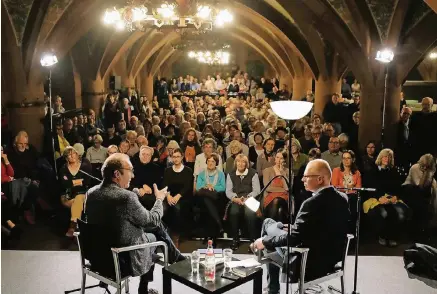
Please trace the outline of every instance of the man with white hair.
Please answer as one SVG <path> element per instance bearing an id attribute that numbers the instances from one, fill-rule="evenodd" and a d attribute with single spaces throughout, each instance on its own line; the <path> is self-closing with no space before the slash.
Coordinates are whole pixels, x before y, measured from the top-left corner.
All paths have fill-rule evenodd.
<path id="1" fill-rule="evenodd" d="M 302 180 L 307 191 L 313 192 L 312 197 L 303 202 L 294 223 L 289 241 L 292 247 L 304 247 L 310 249 L 306 269 L 306 279 L 312 280 L 327 274 L 333 270 L 336 263 L 342 259 L 348 227 L 348 222 L 350 214 L 347 195 L 339 192 L 330 185 L 332 173 L 328 163 L 320 158 L 309 162 L 305 170 Z M 255 250 L 266 249 L 270 252 L 275 252 L 272 258 L 287 262 L 284 253 L 280 247 L 287 246 L 288 226 L 268 218 L 264 220 L 262 231 L 262 237 L 256 240 L 251 246 Z M 268 293 L 279 293 L 279 268 L 272 264 L 268 264 Z M 289 269 L 295 273 L 300 273 L 299 264 L 292 262 L 296 259 L 290 258 L 291 265 Z M 298 279 L 298 274 L 293 274 L 293 282 Z"/>
<path id="2" fill-rule="evenodd" d="M 435 127 L 437 124 L 437 112 L 432 112 L 433 104 L 433 99 L 430 97 L 424 97 L 421 102 L 422 106 L 422 110 L 419 112 L 414 112 L 411 117 L 411 122 L 409 125 L 410 135 L 410 139 L 412 143 L 413 151 L 414 155 L 413 162 L 419 159 L 422 155 L 427 153 L 434 154 L 437 150 L 437 136 L 433 135 L 433 128 L 435 133 Z"/>

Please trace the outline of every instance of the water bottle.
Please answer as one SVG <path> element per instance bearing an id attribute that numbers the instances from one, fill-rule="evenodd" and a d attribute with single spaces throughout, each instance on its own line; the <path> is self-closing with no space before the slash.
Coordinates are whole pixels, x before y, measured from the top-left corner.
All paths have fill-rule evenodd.
<path id="1" fill-rule="evenodd" d="M 205 272 L 204 270 L 205 276 L 205 280 L 208 281 L 215 281 L 215 265 L 216 267 L 215 261 L 215 257 L 213 248 L 212 244 L 212 240 L 208 240 L 208 245 L 205 258 Z"/>

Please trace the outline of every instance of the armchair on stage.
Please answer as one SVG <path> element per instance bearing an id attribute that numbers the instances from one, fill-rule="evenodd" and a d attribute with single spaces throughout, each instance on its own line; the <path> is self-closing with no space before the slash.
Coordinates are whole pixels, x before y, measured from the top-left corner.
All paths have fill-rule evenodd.
<path id="1" fill-rule="evenodd" d="M 124 287 L 125 293 L 129 293 L 129 279 L 131 276 L 128 269 L 130 263 L 129 252 L 134 250 L 152 247 L 163 247 L 164 254 L 163 259 L 156 260 L 155 262 L 166 267 L 168 266 L 168 246 L 162 241 L 147 243 L 119 248 L 110 248 L 112 234 L 104 231 L 101 227 L 78 220 L 79 229 L 80 233 L 75 233 L 77 240 L 80 253 L 82 274 L 82 281 L 81 288 L 64 292 L 65 294 L 78 291 L 84 294 L 86 289 L 94 288 L 99 286 L 106 289 L 106 291 L 110 293 L 107 287 L 108 285 L 117 289 L 116 294 L 121 294 Z M 86 287 L 86 276 L 88 275 L 100 281 L 100 283 L 96 285 Z"/>
<path id="2" fill-rule="evenodd" d="M 354 238 L 354 236 L 348 233 L 346 240 L 344 249 L 344 253 L 342 257 L 342 261 L 340 262 L 334 267 L 332 272 L 326 274 L 326 275 L 311 281 L 305 281 L 305 277 L 306 265 L 308 254 L 312 254 L 309 248 L 297 248 L 295 247 L 291 248 L 292 252 L 292 256 L 300 256 L 300 272 L 299 277 L 294 279 L 292 282 L 297 280 L 299 288 L 299 294 L 304 294 L 306 289 L 316 286 L 324 282 L 331 280 L 335 278 L 340 278 L 341 282 L 341 291 L 334 288 L 330 286 L 330 288 L 340 293 L 345 294 L 345 281 L 344 279 L 346 263 L 346 259 L 350 243 L 350 240 Z M 263 250 L 258 250 L 257 254 L 259 262 L 264 264 L 271 263 L 277 266 L 282 269 L 285 263 L 286 257 L 282 257 L 278 252 L 274 252 L 263 254 Z M 286 273 L 283 271 L 281 280 L 286 283 Z M 282 252 L 286 253 L 288 247 L 284 246 L 286 247 L 281 247 Z"/>

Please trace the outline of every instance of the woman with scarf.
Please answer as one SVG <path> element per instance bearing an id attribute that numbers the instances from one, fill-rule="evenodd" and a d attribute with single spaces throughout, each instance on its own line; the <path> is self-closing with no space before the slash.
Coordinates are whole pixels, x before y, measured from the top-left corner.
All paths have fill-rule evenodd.
<path id="1" fill-rule="evenodd" d="M 230 225 L 230 232 L 233 238 L 231 247 L 233 250 L 237 250 L 239 246 L 239 231 L 243 228 L 241 219 L 243 218 L 248 232 L 249 239 L 254 240 L 259 234 L 258 219 L 256 213 L 244 205 L 245 201 L 250 198 L 259 195 L 260 191 L 260 187 L 259 178 L 255 170 L 251 168 L 247 156 L 240 154 L 235 157 L 234 170 L 227 176 L 226 185 L 226 195 L 231 202 L 229 203 L 227 209 L 229 213 L 225 215 L 225 219 L 229 217 Z"/>
<path id="2" fill-rule="evenodd" d="M 270 218 L 283 223 L 287 223 L 289 214 L 288 211 L 288 202 L 289 198 L 288 193 L 288 186 L 284 178 L 275 178 L 266 190 L 264 194 L 263 205 L 264 210 L 263 214 L 266 218 Z M 264 169 L 263 174 L 263 183 L 265 187 L 275 176 L 282 176 L 288 179 L 288 169 L 286 166 L 287 153 L 284 149 L 280 149 L 276 152 L 275 159 L 275 164 L 271 167 Z"/>
<path id="3" fill-rule="evenodd" d="M 195 129 L 191 128 L 189 128 L 185 131 L 183 139 L 181 143 L 181 149 L 183 150 L 183 154 L 184 164 L 194 170 L 194 167 L 196 156 L 202 153 L 201 149 Z"/>
<path id="4" fill-rule="evenodd" d="M 208 222 L 208 232 L 211 232 L 208 237 L 212 237 L 214 243 L 219 235 L 223 233 L 223 227 L 219 211 L 222 203 L 220 200 L 222 199 L 221 195 L 225 190 L 225 175 L 218 167 L 221 158 L 215 153 L 211 153 L 206 159 L 206 168 L 201 171 L 197 177 L 196 184 L 196 190 L 195 194 L 196 203 L 202 207 L 206 208 L 207 215 L 209 215 Z"/>
<path id="5" fill-rule="evenodd" d="M 256 170 L 260 179 L 261 183 L 262 181 L 263 170 L 274 165 L 274 159 L 275 155 L 273 151 L 274 149 L 275 144 L 275 140 L 273 138 L 269 138 L 264 141 L 263 148 L 264 146 L 264 152 L 258 156 L 256 166 Z"/>

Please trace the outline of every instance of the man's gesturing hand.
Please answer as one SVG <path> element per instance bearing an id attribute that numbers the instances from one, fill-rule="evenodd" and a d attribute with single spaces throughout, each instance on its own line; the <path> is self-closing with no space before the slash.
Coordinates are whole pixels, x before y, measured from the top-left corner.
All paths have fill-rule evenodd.
<path id="1" fill-rule="evenodd" d="M 162 190 L 158 190 L 157 186 L 158 185 L 154 184 L 153 185 L 154 192 L 156 199 L 163 200 L 164 200 L 167 195 L 167 189 L 168 187 L 163 188 Z"/>

